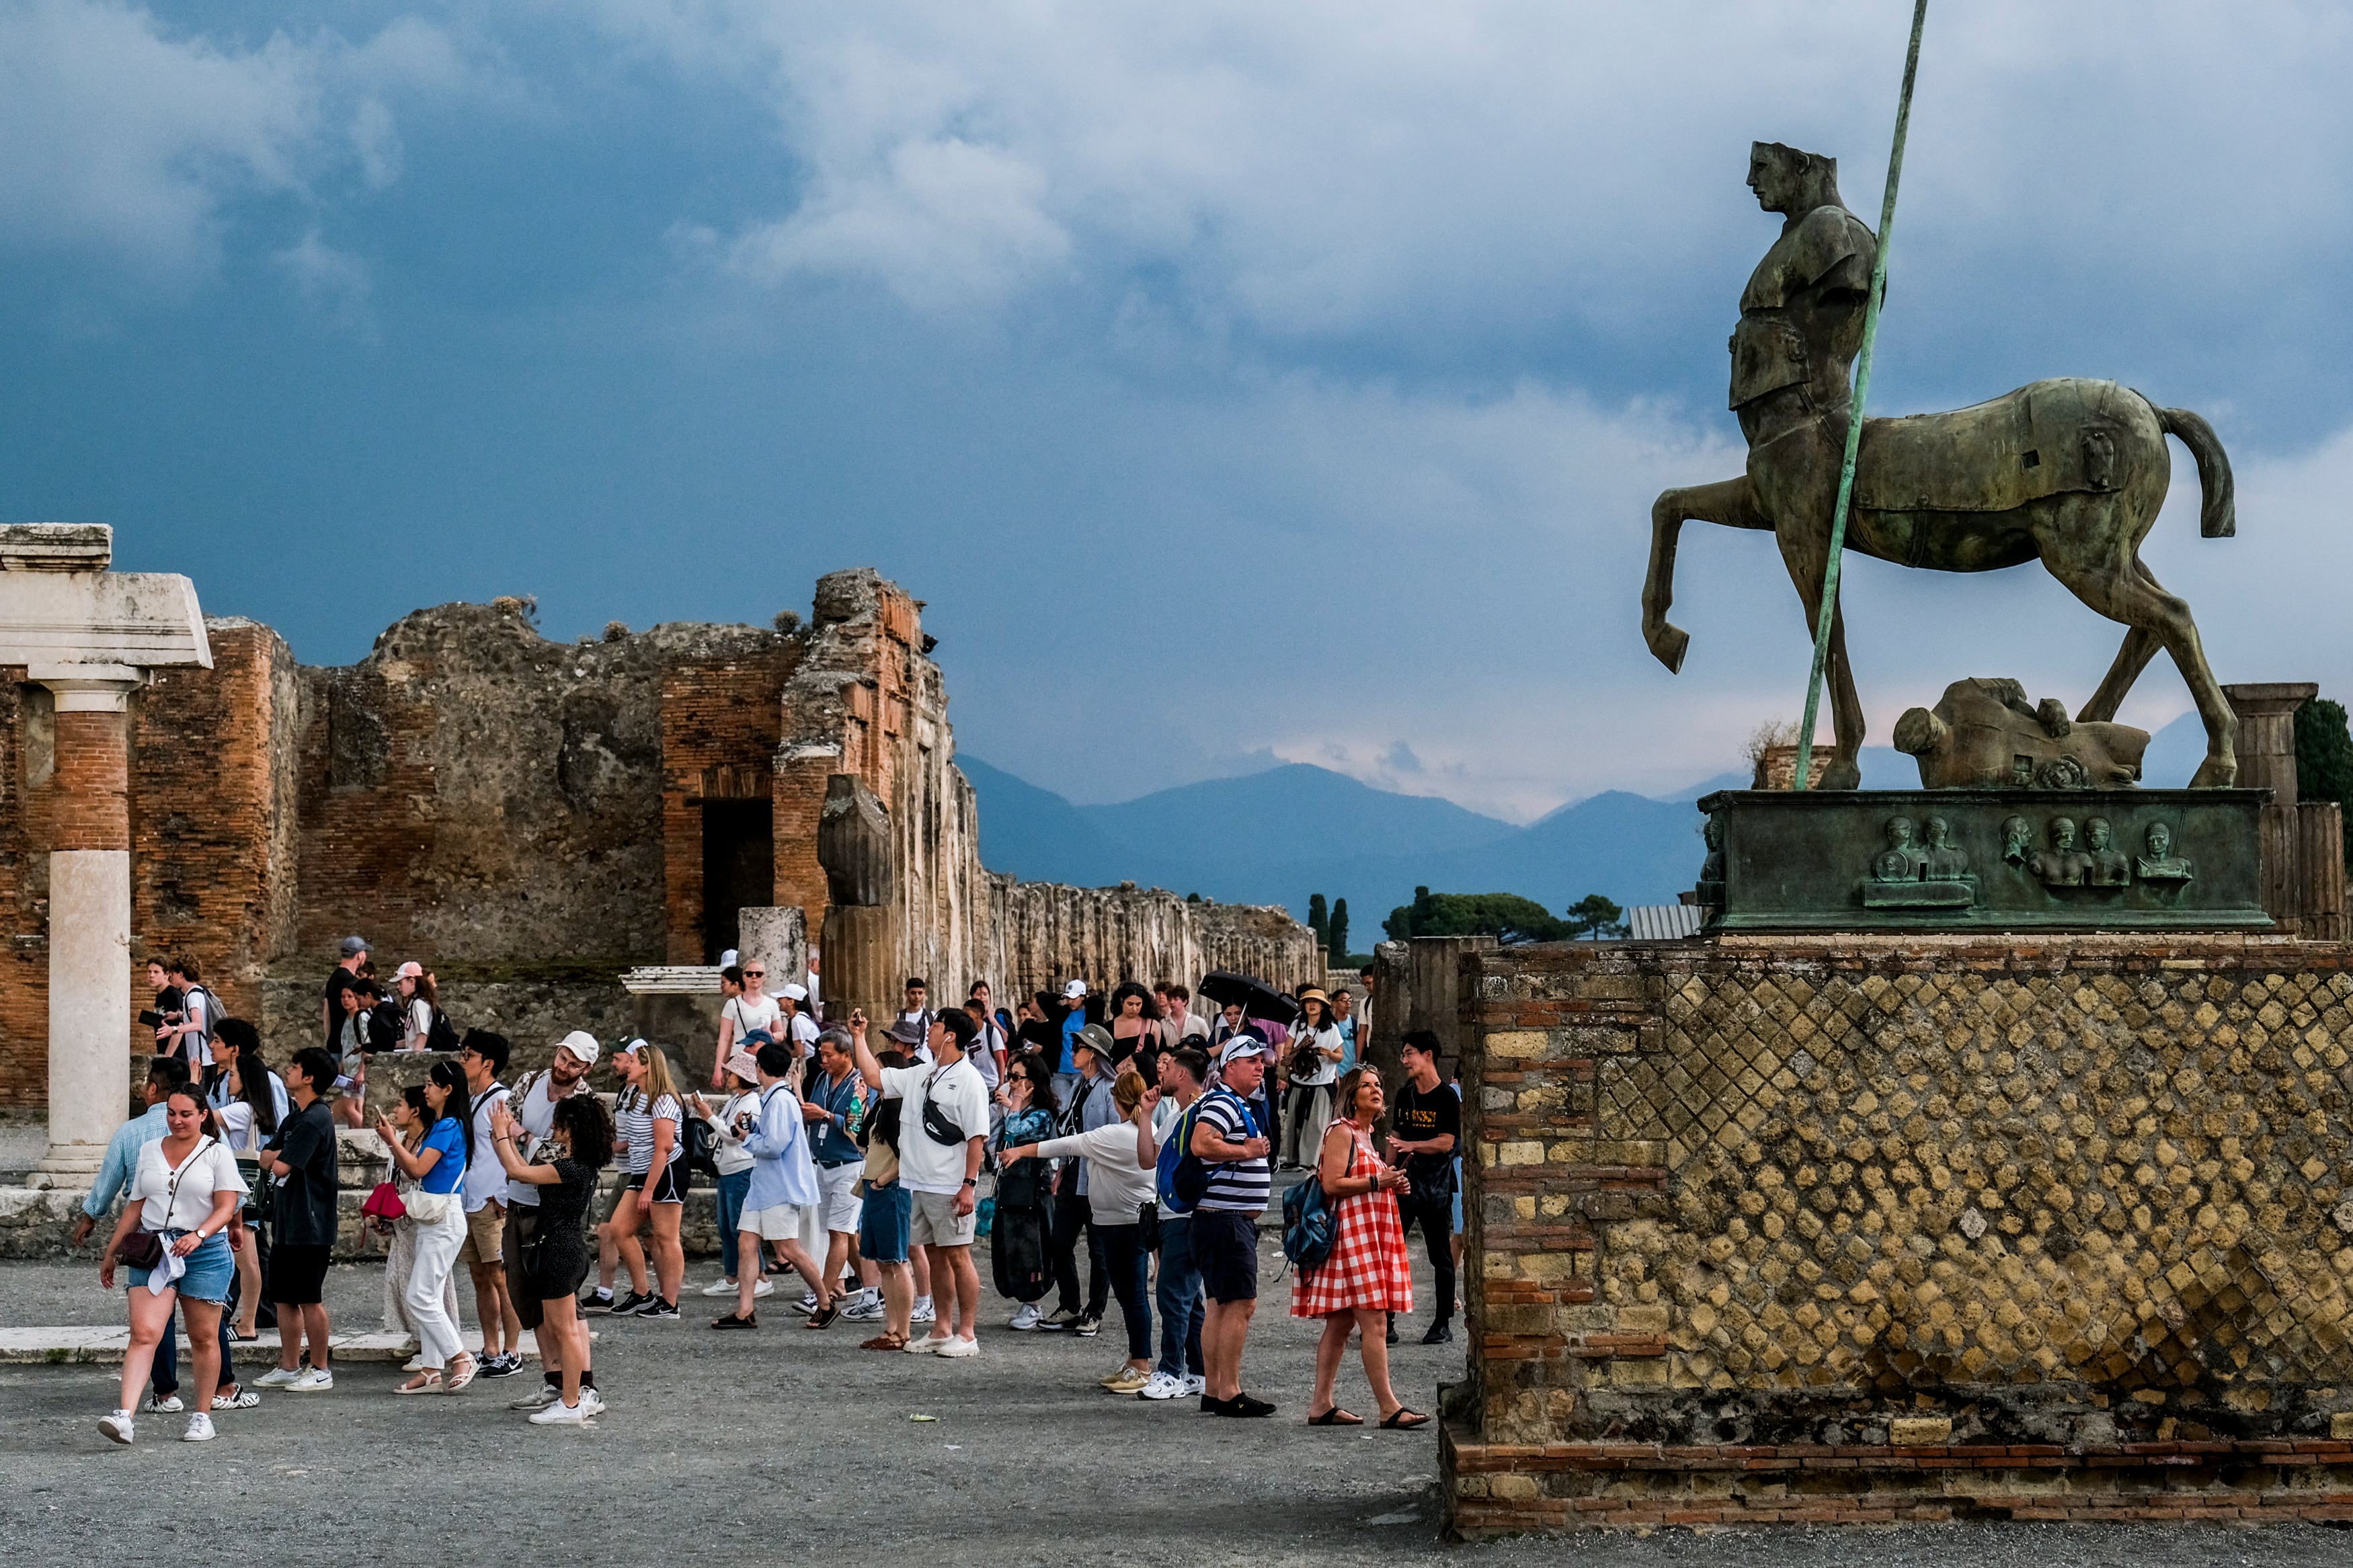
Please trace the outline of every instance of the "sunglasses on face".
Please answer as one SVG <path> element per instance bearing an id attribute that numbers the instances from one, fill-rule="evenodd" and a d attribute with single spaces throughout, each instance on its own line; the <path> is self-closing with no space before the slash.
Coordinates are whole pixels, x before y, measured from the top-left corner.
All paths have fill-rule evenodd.
<path id="1" fill-rule="evenodd" d="M 748 970 L 744 972 L 746 978 L 765 978 L 766 973 L 763 970 Z"/>

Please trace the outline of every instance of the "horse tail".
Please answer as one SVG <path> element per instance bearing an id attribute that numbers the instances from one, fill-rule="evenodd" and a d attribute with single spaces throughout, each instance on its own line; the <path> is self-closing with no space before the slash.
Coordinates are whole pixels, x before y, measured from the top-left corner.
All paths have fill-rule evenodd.
<path id="1" fill-rule="evenodd" d="M 2162 430 L 2182 441 L 2195 458 L 2202 493 L 2200 532 L 2206 538 L 2224 538 L 2235 535 L 2234 482 L 2227 454 L 2211 426 L 2202 416 L 2189 410 L 2155 407 Z"/>

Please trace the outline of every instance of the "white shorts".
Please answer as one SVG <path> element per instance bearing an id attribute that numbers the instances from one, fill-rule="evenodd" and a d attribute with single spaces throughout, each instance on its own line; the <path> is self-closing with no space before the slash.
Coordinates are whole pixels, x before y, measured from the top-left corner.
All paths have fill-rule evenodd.
<path id="1" fill-rule="evenodd" d="M 830 1232 L 856 1234 L 860 1227 L 863 1206 L 862 1197 L 858 1189 L 863 1175 L 863 1162 L 850 1161 L 838 1166 L 818 1168 L 825 1201 L 826 1229 Z"/>
<path id="2" fill-rule="evenodd" d="M 739 1232 L 751 1232 L 764 1242 L 797 1241 L 815 1257 L 824 1249 L 825 1238 L 821 1221 L 822 1206 L 785 1204 L 759 1209 L 744 1209 L 738 1220 Z"/>

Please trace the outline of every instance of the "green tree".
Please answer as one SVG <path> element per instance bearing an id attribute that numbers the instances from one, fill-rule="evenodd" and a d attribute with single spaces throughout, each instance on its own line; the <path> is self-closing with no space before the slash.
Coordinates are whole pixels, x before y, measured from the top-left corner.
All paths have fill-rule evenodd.
<path id="1" fill-rule="evenodd" d="M 1325 896 L 1319 891 L 1311 895 L 1306 923 L 1320 945 L 1329 948 L 1328 918 Z"/>
<path id="2" fill-rule="evenodd" d="M 1328 919 L 1328 950 L 1330 963 L 1335 966 L 1345 966 L 1350 956 L 1348 950 L 1348 931 L 1349 921 L 1346 900 L 1343 897 L 1334 900 Z"/>
<path id="3" fill-rule="evenodd" d="M 2316 698 L 2299 708 L 2295 716 L 2295 739 L 2298 796 L 2302 799 L 2334 801 L 2343 805 L 2353 802 L 2353 735 L 2348 734 L 2347 709 L 2335 700 Z M 2348 836 L 2348 867 L 2353 869 L 2353 836 Z"/>
<path id="4" fill-rule="evenodd" d="M 1425 885 L 1416 888 L 1414 901 L 1410 905 L 1396 906 L 1383 923 L 1384 931 L 1392 941 L 1409 941 L 1415 933 L 1415 921 L 1418 914 L 1427 914 L 1431 905 L 1431 893 Z"/>
<path id="5" fill-rule="evenodd" d="M 1410 936 L 1490 935 L 1505 944 L 1564 940 L 1570 934 L 1567 926 L 1533 900 L 1509 893 L 1432 894 L 1425 888 L 1418 888 L 1414 904 L 1399 907 L 1384 925 L 1393 938 L 1401 940 Z"/>
<path id="6" fill-rule="evenodd" d="M 1628 934 L 1628 927 L 1623 921 L 1623 909 L 1602 895 L 1593 892 L 1566 910 L 1566 924 L 1572 937 L 1588 939 L 1621 938 Z"/>

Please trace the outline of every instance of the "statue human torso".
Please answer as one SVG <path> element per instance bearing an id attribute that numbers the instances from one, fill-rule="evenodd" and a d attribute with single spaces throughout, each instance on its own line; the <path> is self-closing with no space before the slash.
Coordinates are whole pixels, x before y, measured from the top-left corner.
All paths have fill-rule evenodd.
<path id="1" fill-rule="evenodd" d="M 1788 225 L 1756 268 L 1740 300 L 1740 321 L 1730 340 L 1732 364 L 1728 407 L 1740 412 L 1778 392 L 1802 402 L 1808 414 L 1844 409 L 1849 402 L 1850 369 L 1860 348 L 1875 241 L 1871 230 L 1843 206 L 1823 205 Z"/>

